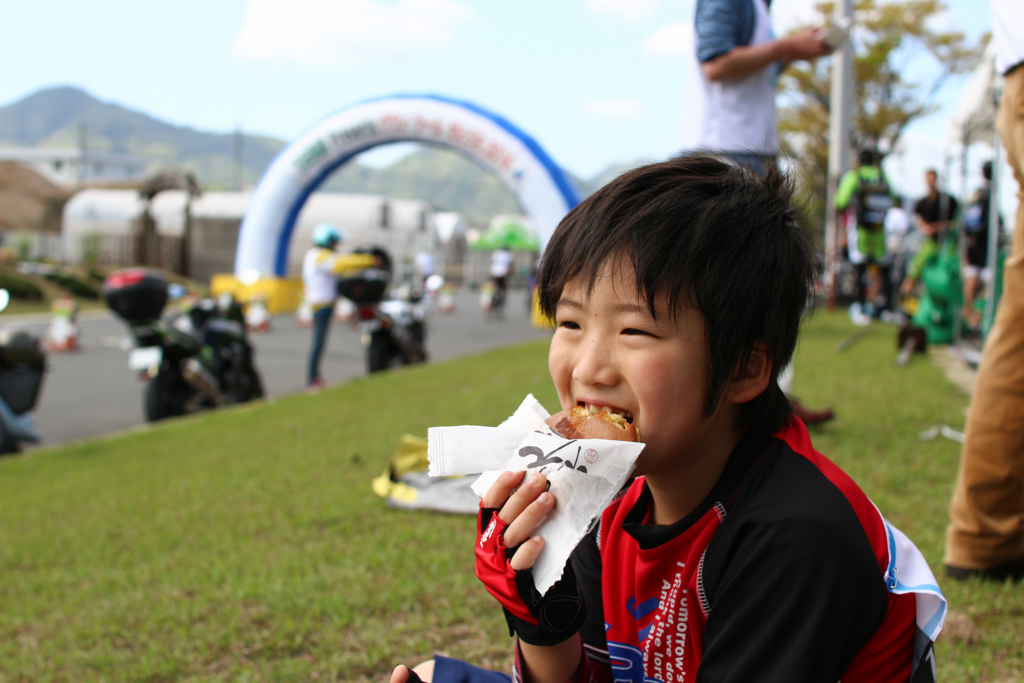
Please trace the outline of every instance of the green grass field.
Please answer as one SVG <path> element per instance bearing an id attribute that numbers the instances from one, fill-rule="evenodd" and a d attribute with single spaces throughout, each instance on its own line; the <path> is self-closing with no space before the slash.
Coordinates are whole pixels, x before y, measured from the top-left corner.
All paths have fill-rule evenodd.
<path id="1" fill-rule="evenodd" d="M 0 460 L 0 681 L 382 681 L 396 662 L 416 663 L 437 651 L 492 667 L 508 667 L 510 644 L 502 617 L 472 573 L 473 518 L 390 510 L 370 492 L 370 480 L 384 468 L 402 433 L 424 434 L 427 427 L 445 424 L 497 424 L 530 392 L 552 408 L 557 402 L 546 371 L 546 343 L 533 343 L 459 360 L 362 379 L 315 396 L 299 395 L 264 404 L 181 420 L 155 428 Z M 946 508 L 956 473 L 959 445 L 943 439 L 920 443 L 916 434 L 936 423 L 962 429 L 967 398 L 921 357 L 900 371 L 892 367 L 894 329 L 884 326 L 841 355 L 833 347 L 855 329 L 841 315 L 820 313 L 807 323 L 798 353 L 795 391 L 807 404 L 833 404 L 840 418 L 812 433 L 816 446 L 852 474 L 890 519 L 915 540 L 936 571 L 955 616 L 937 648 L 942 681 L 1018 681 L 1024 669 L 1024 587 L 947 581 L 940 576 Z"/>

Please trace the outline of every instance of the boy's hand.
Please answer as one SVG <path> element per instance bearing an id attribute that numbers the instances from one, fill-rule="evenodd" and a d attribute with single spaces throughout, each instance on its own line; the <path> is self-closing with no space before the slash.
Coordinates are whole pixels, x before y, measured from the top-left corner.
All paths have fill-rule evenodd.
<path id="1" fill-rule="evenodd" d="M 510 628 L 527 644 L 545 646 L 560 643 L 577 633 L 585 616 L 585 607 L 577 589 L 571 566 L 567 566 L 561 579 L 542 597 L 535 588 L 531 569 L 543 546 L 543 538 L 538 535 L 531 536 L 539 523 L 555 506 L 554 496 L 546 491 L 547 479 L 538 473 L 533 475 L 512 495 L 512 490 L 523 481 L 525 472 L 504 472 L 481 501 L 476 549 L 476 573 L 487 589 L 503 606 Z"/>
<path id="2" fill-rule="evenodd" d="M 394 669 L 389 683 L 422 683 L 422 680 L 413 669 L 403 665 L 399 665 Z"/>
<path id="3" fill-rule="evenodd" d="M 497 516 L 506 526 L 502 535 L 506 546 L 515 549 L 513 554 L 509 553 L 511 568 L 517 571 L 531 568 L 543 547 L 544 540 L 540 535 L 530 537 L 538 524 L 554 507 L 554 496 L 547 490 L 548 482 L 541 473 L 533 474 L 520 486 L 528 472 L 504 472 L 488 491 L 481 503 L 482 509 L 501 509 Z M 512 493 L 517 485 L 519 490 Z"/>

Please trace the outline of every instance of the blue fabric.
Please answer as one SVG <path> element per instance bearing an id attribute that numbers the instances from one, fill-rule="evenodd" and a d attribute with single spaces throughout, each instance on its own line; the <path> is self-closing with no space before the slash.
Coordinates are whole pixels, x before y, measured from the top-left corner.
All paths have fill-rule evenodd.
<path id="1" fill-rule="evenodd" d="M 737 47 L 748 45 L 752 38 L 756 19 L 751 0 L 697 0 L 694 25 L 695 29 L 698 62 L 704 63 Z"/>
<path id="2" fill-rule="evenodd" d="M 315 379 L 320 376 L 320 363 L 331 321 L 333 313 L 333 306 L 327 306 L 314 313 L 313 318 L 314 323 L 313 334 L 313 345 L 310 353 L 307 385 L 312 384 Z"/>
<path id="3" fill-rule="evenodd" d="M 709 153 L 720 157 L 737 165 L 759 174 L 763 173 L 767 170 L 769 166 L 777 165 L 777 155 L 762 154 L 754 152 L 720 152 L 704 150 L 688 150 L 679 155 L 684 157 L 697 154 L 705 154 Z"/>
<path id="4" fill-rule="evenodd" d="M 452 659 L 438 655 L 434 655 L 434 670 L 432 679 L 433 683 L 510 683 L 512 679 L 510 674 L 487 670 L 477 667 L 456 659 Z"/>
<path id="5" fill-rule="evenodd" d="M 774 155 L 761 154 L 752 152 L 727 152 L 719 154 L 730 159 L 738 165 L 759 174 L 764 173 L 769 167 L 777 164 L 777 157 Z"/>

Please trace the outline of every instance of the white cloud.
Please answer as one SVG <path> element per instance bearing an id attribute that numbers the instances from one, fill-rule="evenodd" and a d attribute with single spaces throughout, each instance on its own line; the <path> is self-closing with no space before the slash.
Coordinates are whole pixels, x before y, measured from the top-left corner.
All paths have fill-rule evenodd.
<path id="1" fill-rule="evenodd" d="M 615 18 L 623 18 L 630 21 L 637 22 L 649 18 L 659 6 L 661 0 L 587 0 L 587 6 L 592 12 Z"/>
<path id="2" fill-rule="evenodd" d="M 646 108 L 641 102 L 632 98 L 615 97 L 592 100 L 584 103 L 581 107 L 582 112 L 587 115 L 620 120 L 625 120 L 637 118 L 645 112 Z"/>
<path id="3" fill-rule="evenodd" d="M 930 17 L 926 22 L 928 28 L 934 31 L 944 32 L 962 31 L 965 22 L 955 13 L 947 8 Z"/>
<path id="4" fill-rule="evenodd" d="M 234 41 L 234 53 L 242 58 L 295 63 L 311 66 L 347 67 L 357 65 L 373 57 L 385 54 L 405 54 L 452 44 L 453 30 L 458 24 L 474 19 L 475 11 L 456 0 L 400 0 L 393 4 L 372 0 L 249 0 L 243 24 Z"/>
<path id="5" fill-rule="evenodd" d="M 668 25 L 649 35 L 643 42 L 643 53 L 649 57 L 658 58 L 677 58 L 690 56 L 695 51 L 693 21 L 685 21 Z"/>

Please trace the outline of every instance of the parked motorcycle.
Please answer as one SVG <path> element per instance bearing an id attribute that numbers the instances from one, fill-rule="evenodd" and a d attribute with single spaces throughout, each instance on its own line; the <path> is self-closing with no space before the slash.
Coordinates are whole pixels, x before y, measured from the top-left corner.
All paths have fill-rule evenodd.
<path id="1" fill-rule="evenodd" d="M 356 248 L 355 253 L 367 253 L 378 257 L 382 265 L 339 279 L 337 289 L 339 295 L 352 301 L 355 306 L 353 326 L 360 332 L 367 351 L 367 366 L 369 374 L 397 366 L 424 362 L 428 359 L 425 344 L 428 301 L 421 286 L 404 284 L 387 291 L 391 280 L 391 259 L 385 251 L 377 247 Z"/>
<path id="2" fill-rule="evenodd" d="M 253 361 L 254 351 L 248 340 L 241 306 L 229 295 L 223 295 L 216 300 L 202 299 L 186 310 L 163 314 L 168 298 L 168 283 L 159 273 L 141 268 L 113 272 L 104 283 L 103 293 L 108 306 L 125 321 L 135 338 L 136 344 L 129 357 L 129 369 L 138 372 L 147 385 L 144 397 L 145 418 L 150 422 L 218 406 L 245 402 L 264 397 L 262 381 Z"/>
<path id="3" fill-rule="evenodd" d="M 46 356 L 39 337 L 15 325 L 8 325 L 0 328 L 0 455 L 18 452 L 22 442 L 34 443 L 40 441 L 41 437 L 32 419 L 32 411 L 36 406 L 41 390 L 46 367 Z M 9 297 L 6 290 L 0 290 L 0 310 L 6 307 Z"/>

